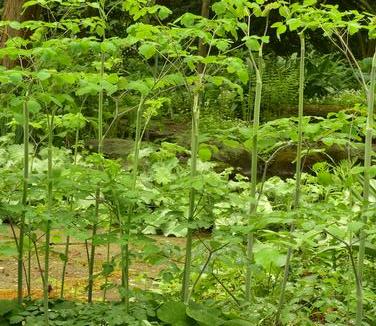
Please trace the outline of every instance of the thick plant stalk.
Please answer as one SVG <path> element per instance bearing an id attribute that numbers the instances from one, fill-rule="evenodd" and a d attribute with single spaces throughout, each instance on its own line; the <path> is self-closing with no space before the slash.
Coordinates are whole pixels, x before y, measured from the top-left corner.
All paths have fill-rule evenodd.
<path id="1" fill-rule="evenodd" d="M 305 37 L 304 32 L 299 33 L 301 47 L 300 52 L 300 66 L 299 71 L 300 75 L 299 80 L 299 93 L 298 116 L 298 141 L 297 146 L 296 169 L 296 180 L 294 200 L 294 209 L 298 209 L 300 205 L 301 189 L 301 180 L 302 158 L 303 129 L 304 107 L 304 95 L 305 73 Z M 282 281 L 281 289 L 277 313 L 276 314 L 276 322 L 279 323 L 280 315 L 284 304 L 285 298 L 286 287 L 288 279 L 289 273 L 290 264 L 293 250 L 290 245 L 287 252 L 284 270 L 284 275 Z M 290 229 L 290 233 L 294 232 L 295 228 L 294 224 L 292 224 Z"/>
<path id="2" fill-rule="evenodd" d="M 70 245 L 70 237 L 69 234 L 66 238 L 65 248 L 64 252 L 64 256 L 65 260 L 64 259 L 63 266 L 61 279 L 60 298 L 63 299 L 64 297 L 65 275 L 68 262 L 69 249 Z M 77 163 L 78 148 L 79 134 L 79 129 L 77 128 L 75 136 L 75 140 L 74 159 L 73 164 L 76 165 Z M 71 210 L 73 210 L 72 203 L 73 205 L 73 198 L 71 198 Z"/>
<path id="3" fill-rule="evenodd" d="M 23 262 L 24 248 L 25 226 L 25 209 L 27 204 L 28 196 L 28 190 L 29 168 L 29 113 L 28 109 L 27 98 L 26 98 L 23 104 L 23 116 L 24 120 L 23 124 L 24 140 L 24 164 L 23 171 L 24 169 L 23 182 L 23 189 L 22 198 L 23 212 L 21 218 L 19 238 L 18 255 L 18 303 L 22 305 L 23 299 Z"/>
<path id="4" fill-rule="evenodd" d="M 108 281 L 108 276 L 106 273 L 105 280 L 103 294 L 102 301 L 105 302 L 106 300 L 107 291 Z M 110 242 L 107 243 L 106 254 L 106 263 L 109 264 L 110 262 L 110 255 L 111 249 Z M 110 234 L 112 230 L 112 214 L 109 221 L 108 235 L 109 234 Z"/>
<path id="5" fill-rule="evenodd" d="M 252 149 L 251 176 L 251 192 L 250 194 L 252 202 L 251 201 L 250 214 L 251 218 L 255 216 L 257 209 L 256 199 L 257 177 L 257 170 L 258 150 L 257 148 L 258 136 L 257 136 L 259 125 L 260 108 L 262 92 L 262 76 L 258 68 L 256 71 L 256 91 L 254 113 L 253 128 L 252 145 Z M 251 299 L 251 278 L 252 280 L 251 262 L 253 258 L 253 250 L 254 236 L 251 232 L 247 237 L 247 265 L 245 287 L 245 297 L 247 301 Z"/>
<path id="6" fill-rule="evenodd" d="M 260 47 L 259 54 L 259 64 L 256 63 L 252 53 L 250 51 L 251 61 L 256 73 L 256 79 L 255 98 L 253 114 L 252 142 L 251 165 L 251 189 L 250 195 L 251 199 L 250 212 L 250 219 L 254 218 L 257 213 L 257 202 L 256 195 L 257 187 L 258 153 L 258 149 L 257 145 L 258 141 L 258 132 L 260 121 L 260 110 L 261 106 L 263 82 L 262 77 L 262 64 L 263 58 L 262 47 Z M 245 282 L 245 298 L 248 302 L 251 298 L 252 286 L 252 268 L 251 264 L 253 257 L 253 252 L 254 236 L 251 232 L 247 237 L 247 264 Z"/>
<path id="7" fill-rule="evenodd" d="M 53 133 L 54 115 L 53 111 L 51 115 L 47 117 L 48 121 L 48 155 L 47 188 L 47 203 L 48 219 L 46 223 L 45 244 L 45 250 L 44 271 L 43 294 L 44 309 L 45 325 L 49 325 L 49 264 L 50 244 L 51 228 L 51 224 L 53 201 L 53 182 L 52 169 L 53 165 L 52 160 Z"/>
<path id="8" fill-rule="evenodd" d="M 62 299 L 64 298 L 64 294 L 65 278 L 66 271 L 68 260 L 69 251 L 70 243 L 70 237 L 69 234 L 66 238 L 66 240 L 64 252 L 64 259 L 62 271 L 61 279 L 60 298 Z"/>
<path id="9" fill-rule="evenodd" d="M 99 208 L 100 194 L 100 190 L 101 189 L 97 188 L 95 196 L 95 205 L 94 218 L 92 232 L 92 238 L 90 251 L 89 255 L 88 270 L 88 303 L 92 303 L 93 295 L 94 275 L 94 271 L 95 253 L 96 249 L 95 238 L 97 234 L 97 225 L 99 218 Z"/>
<path id="10" fill-rule="evenodd" d="M 362 325 L 363 315 L 363 291 L 362 287 L 363 279 L 363 271 L 365 251 L 366 232 L 365 231 L 368 220 L 367 214 L 368 212 L 370 196 L 370 183 L 371 179 L 370 172 L 372 156 L 372 144 L 374 128 L 374 112 L 375 100 L 376 72 L 376 52 L 375 50 L 372 63 L 372 69 L 370 77 L 370 86 L 368 90 L 368 103 L 365 146 L 364 163 L 364 173 L 363 196 L 363 207 L 362 218 L 363 226 L 360 233 L 359 253 L 358 262 L 358 272 L 359 284 L 357 288 L 357 300 L 356 321 L 356 325 Z"/>
<path id="11" fill-rule="evenodd" d="M 95 238 L 97 234 L 97 230 L 99 218 L 100 197 L 101 191 L 100 186 L 97 186 L 95 197 L 95 209 L 93 225 L 91 246 L 90 253 L 88 257 L 88 303 L 92 303 L 93 296 L 94 274 L 95 253 L 96 249 Z M 103 151 L 103 117 L 104 95 L 102 84 L 104 73 L 105 67 L 105 55 L 102 51 L 100 59 L 101 63 L 100 70 L 100 89 L 98 97 L 98 146 L 97 151 L 100 156 Z M 105 0 L 100 0 L 99 3 L 100 7 L 99 12 L 101 19 L 105 22 L 107 18 L 104 11 L 105 7 Z M 104 33 L 103 40 L 106 38 Z"/>
<path id="12" fill-rule="evenodd" d="M 121 245 L 122 259 L 122 286 L 124 289 L 125 295 L 123 299 L 124 301 L 125 307 L 127 314 L 129 311 L 129 302 L 130 298 L 129 277 L 130 255 L 129 249 L 131 222 L 131 218 L 133 214 L 134 210 L 134 205 L 132 204 L 129 210 L 126 221 L 125 228 L 124 232 L 122 232 L 123 240 L 126 239 L 126 243 Z M 139 155 L 142 137 L 142 128 L 141 124 L 144 107 L 145 98 L 141 97 L 136 116 L 136 131 L 135 140 L 134 157 L 132 173 L 132 180 L 131 189 L 133 193 L 136 189 L 137 180 L 138 176 L 139 160 Z"/>
<path id="13" fill-rule="evenodd" d="M 31 264 L 32 242 L 30 236 L 31 231 L 31 227 L 29 226 L 28 230 L 29 234 L 28 239 L 28 249 L 27 268 L 27 278 L 28 282 L 27 287 L 27 295 L 30 299 L 31 295 Z"/>
<path id="14" fill-rule="evenodd" d="M 202 0 L 201 3 L 201 16 L 207 19 L 209 18 L 210 14 L 210 4 L 211 0 Z M 198 55 L 202 57 L 206 57 L 207 55 L 208 49 L 206 45 L 204 43 L 202 39 L 199 39 L 198 50 Z M 197 65 L 197 70 L 199 74 L 202 74 L 205 68 L 205 64 L 201 62 Z"/>
<path id="15" fill-rule="evenodd" d="M 94 267 L 96 246 L 95 242 L 95 238 L 97 233 L 97 229 L 99 217 L 100 195 L 101 191 L 99 185 L 96 190 L 95 199 L 95 209 L 93 225 L 91 247 L 89 259 L 88 274 L 88 303 L 92 303 L 93 294 L 94 274 Z M 98 154 L 102 154 L 103 150 L 103 114 L 104 98 L 104 94 L 103 87 L 101 87 L 99 92 L 98 101 L 98 146 L 97 150 Z M 101 66 L 100 71 L 101 81 L 103 80 L 104 70 L 104 66 L 105 60 L 104 53 L 101 53 Z"/>
<path id="16" fill-rule="evenodd" d="M 191 143 L 191 179 L 193 180 L 197 174 L 197 161 L 199 142 L 199 131 L 200 109 L 200 104 L 202 100 L 202 94 L 201 90 L 202 86 L 202 82 L 205 75 L 207 66 L 201 62 L 197 66 L 197 71 L 199 78 L 199 80 L 194 91 L 193 97 L 192 118 Z M 190 280 L 192 260 L 192 253 L 193 231 L 190 225 L 194 221 L 195 205 L 195 189 L 191 187 L 189 195 L 189 205 L 188 218 L 187 220 L 188 224 L 186 240 L 185 256 L 185 260 L 183 274 L 181 296 L 181 300 L 186 304 L 188 304 L 190 295 Z M 201 16 L 208 19 L 210 15 L 210 6 L 211 0 L 202 0 L 201 9 Z M 202 39 L 199 39 L 198 54 L 202 57 L 206 57 L 210 52 L 210 48 L 208 49 L 205 45 Z"/>
<path id="17" fill-rule="evenodd" d="M 191 272 L 192 256 L 192 249 L 193 231 L 190 225 L 194 220 L 195 204 L 195 190 L 193 187 L 190 189 L 189 200 L 188 225 L 186 240 L 185 259 L 183 276 L 182 285 L 182 289 L 181 298 L 184 303 L 188 304 L 189 294 L 190 276 Z M 199 140 L 199 135 L 200 99 L 200 85 L 196 85 L 197 89 L 195 91 L 193 100 L 192 117 L 191 144 L 191 178 L 192 180 L 196 177 L 197 173 L 197 160 Z"/>

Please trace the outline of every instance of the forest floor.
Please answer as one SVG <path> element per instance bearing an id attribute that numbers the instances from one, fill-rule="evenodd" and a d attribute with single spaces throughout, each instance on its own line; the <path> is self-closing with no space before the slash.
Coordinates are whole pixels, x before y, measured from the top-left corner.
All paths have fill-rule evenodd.
<path id="1" fill-rule="evenodd" d="M 88 269 L 87 250 L 85 243 L 72 239 L 69 252 L 69 259 L 67 265 L 65 276 L 65 282 L 64 297 L 67 299 L 78 300 L 85 300 L 87 296 L 86 286 Z M 11 228 L 7 225 L 0 225 L 0 269 L 0 299 L 12 299 L 17 297 L 17 257 Z M 130 285 L 134 287 L 149 289 L 157 286 L 154 281 L 160 271 L 165 266 L 157 265 L 151 265 L 141 261 L 133 261 L 130 267 Z M 49 283 L 52 288 L 50 294 L 50 298 L 58 298 L 60 294 L 61 278 L 63 262 L 59 255 L 64 253 L 65 243 L 63 242 L 54 242 L 51 246 L 49 277 Z M 41 273 L 34 250 L 31 259 L 31 294 L 33 298 L 41 298 L 43 294 Z M 95 273 L 99 273 L 102 269 L 102 264 L 106 262 L 107 258 L 107 245 L 98 245 L 96 250 L 95 259 Z M 179 238 L 159 236 L 151 236 L 157 243 L 163 245 L 168 244 L 184 248 L 185 238 Z M 101 288 L 105 281 L 105 277 L 101 275 L 95 278 L 93 298 L 97 300 L 103 300 L 103 291 Z M 107 281 L 117 285 L 121 283 L 121 272 L 118 263 L 116 267 Z M 116 287 L 107 290 L 106 297 L 109 300 L 119 300 L 119 295 L 118 291 Z M 110 247 L 110 257 L 120 255 L 120 246 L 113 244 Z M 39 260 L 42 269 L 44 265 L 44 256 L 39 254 Z M 59 230 L 53 232 L 57 234 Z"/>

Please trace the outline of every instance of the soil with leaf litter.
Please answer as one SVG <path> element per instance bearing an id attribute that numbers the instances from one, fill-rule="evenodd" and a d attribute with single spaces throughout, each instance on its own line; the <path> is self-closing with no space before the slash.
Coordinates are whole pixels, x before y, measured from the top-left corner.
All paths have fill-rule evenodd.
<path id="1" fill-rule="evenodd" d="M 88 269 L 87 252 L 85 243 L 72 239 L 69 252 L 69 259 L 67 265 L 65 276 L 65 284 L 64 297 L 67 299 L 78 300 L 85 300 L 87 296 L 86 290 Z M 0 255 L 0 299 L 12 299 L 17 297 L 17 258 L 11 228 L 5 225 L 1 225 L 0 242 L 1 252 L 6 254 Z M 130 269 L 130 285 L 134 287 L 149 289 L 156 286 L 155 280 L 163 267 L 162 265 L 153 265 L 137 260 L 132 262 Z M 59 297 L 63 262 L 60 256 L 64 253 L 65 243 L 62 241 L 52 243 L 50 254 L 49 283 L 51 286 L 50 298 L 55 298 Z M 93 296 L 94 300 L 103 300 L 103 291 L 101 288 L 105 282 L 105 277 L 100 274 L 102 270 L 102 266 L 107 260 L 107 245 L 99 245 L 96 247 L 95 264 L 95 274 L 98 275 L 95 279 Z M 33 249 L 31 268 L 31 294 L 33 298 L 39 298 L 43 296 L 43 289 L 41 275 L 35 253 Z M 107 290 L 106 297 L 109 300 L 119 300 L 119 294 L 116 285 L 120 285 L 121 279 L 121 273 L 119 265 L 117 263 L 115 269 L 108 278 L 108 283 L 114 284 L 115 286 Z M 185 238 L 178 238 L 159 236 L 151 236 L 160 245 L 168 245 L 184 247 L 185 242 Z M 120 256 L 120 246 L 115 244 L 111 244 L 110 249 L 110 258 L 116 256 Z M 44 264 L 44 257 L 40 252 L 39 257 L 42 269 Z M 25 295 L 26 293 L 26 283 L 25 285 Z M 55 230 L 56 234 L 60 231 Z"/>

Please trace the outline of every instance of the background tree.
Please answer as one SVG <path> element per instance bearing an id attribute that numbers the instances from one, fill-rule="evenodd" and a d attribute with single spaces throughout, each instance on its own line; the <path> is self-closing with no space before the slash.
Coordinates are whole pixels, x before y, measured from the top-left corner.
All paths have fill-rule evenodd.
<path id="1" fill-rule="evenodd" d="M 24 0 L 5 0 L 3 4 L 2 21 L 18 21 L 20 22 L 28 20 L 36 20 L 40 13 L 39 6 L 32 6 L 23 11 Z M 5 47 L 7 41 L 11 38 L 20 36 L 23 37 L 27 37 L 28 32 L 24 30 L 17 30 L 7 26 L 1 31 L 0 38 L 0 48 Z M 5 67 L 10 68 L 17 63 L 11 60 L 7 57 L 5 57 L 2 62 Z"/>

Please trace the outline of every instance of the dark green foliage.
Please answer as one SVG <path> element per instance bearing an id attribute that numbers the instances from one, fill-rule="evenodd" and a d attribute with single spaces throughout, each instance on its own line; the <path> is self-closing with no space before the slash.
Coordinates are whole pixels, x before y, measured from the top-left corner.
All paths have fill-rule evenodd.
<path id="1" fill-rule="evenodd" d="M 345 64 L 344 60 L 338 59 L 335 54 L 323 54 L 312 51 L 307 54 L 306 65 L 307 74 L 306 83 L 306 98 L 318 97 L 322 97 L 327 95 L 334 94 L 341 90 L 348 89 L 356 89 L 361 85 L 357 85 L 356 79 L 352 70 Z"/>
<path id="2" fill-rule="evenodd" d="M 248 326 L 250 323 L 234 316 L 229 316 L 216 309 L 197 304 L 186 306 L 179 302 L 168 301 L 160 305 L 161 297 L 147 293 L 141 293 L 137 294 L 142 301 L 133 304 L 132 308 L 129 314 L 126 313 L 123 305 L 119 304 L 107 303 L 106 304 L 96 303 L 90 306 L 83 304 L 59 300 L 50 302 L 50 325 L 96 325 L 117 325 L 121 326 L 130 325 L 167 325 L 178 326 L 203 325 L 207 326 L 218 325 Z M 43 311 L 40 302 L 27 301 L 25 306 L 21 308 L 12 302 L 2 301 L 0 304 L 0 325 L 24 325 L 28 326 L 35 325 L 43 325 Z"/>

